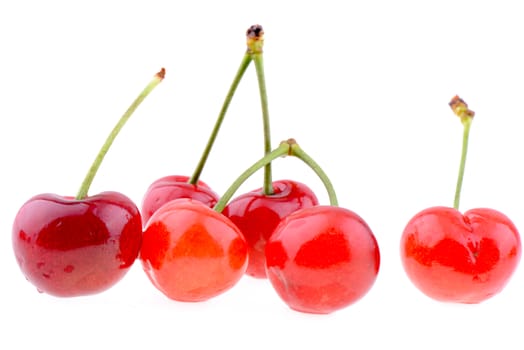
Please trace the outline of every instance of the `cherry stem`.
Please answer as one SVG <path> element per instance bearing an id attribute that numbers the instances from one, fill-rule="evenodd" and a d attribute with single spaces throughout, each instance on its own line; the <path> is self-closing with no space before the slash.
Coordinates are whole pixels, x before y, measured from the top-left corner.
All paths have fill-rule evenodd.
<path id="1" fill-rule="evenodd" d="M 323 183 L 327 191 L 331 207 L 332 206 L 338 206 L 338 200 L 333 186 L 328 176 L 323 170 L 299 145 L 295 143 L 291 147 L 291 153 L 298 158 L 307 164 L 317 175 Z"/>
<path id="2" fill-rule="evenodd" d="M 466 103 L 459 97 L 455 95 L 449 104 L 453 111 L 460 119 L 463 126 L 463 136 L 461 156 L 455 194 L 453 207 L 458 210 L 459 208 L 461 192 L 465 170 L 469 139 L 470 128 L 475 113 L 469 109 Z"/>
<path id="3" fill-rule="evenodd" d="M 223 104 L 205 148 L 197 165 L 193 173 L 188 182 L 193 185 L 197 184 L 212 148 L 218 134 L 226 113 L 238 86 L 244 74 L 252 60 L 252 56 L 250 54 L 246 53 L 243 58 L 232 83 L 227 94 Z"/>
<path id="4" fill-rule="evenodd" d="M 126 111 L 121 117 L 105 141 L 86 175 L 76 196 L 77 201 L 78 200 L 85 198 L 88 194 L 89 189 L 96 174 L 104 158 L 117 135 L 133 113 L 143 101 L 154 89 L 157 86 L 163 81 L 166 72 L 163 67 L 154 77 L 142 91 Z"/>
<path id="5" fill-rule="evenodd" d="M 233 183 L 220 198 L 214 207 L 214 211 L 221 212 L 238 189 L 247 179 L 257 171 L 269 163 L 280 157 L 289 156 L 295 156 L 312 168 L 322 181 L 325 186 L 329 196 L 330 205 L 334 206 L 338 206 L 338 202 L 335 191 L 331 182 L 325 172 L 321 168 L 306 152 L 301 149 L 294 139 L 289 139 L 285 141 L 282 141 L 278 147 L 267 153 L 260 159 L 243 172 Z"/>
<path id="6" fill-rule="evenodd" d="M 247 31 L 247 52 L 252 56 L 256 70 L 263 117 L 264 143 L 264 154 L 268 154 L 271 150 L 270 121 L 269 117 L 267 93 L 265 78 L 263 56 L 264 32 L 262 26 L 258 25 L 252 25 Z M 270 162 L 264 166 L 264 172 L 263 193 L 267 195 L 273 194 L 272 177 L 271 162 Z"/>

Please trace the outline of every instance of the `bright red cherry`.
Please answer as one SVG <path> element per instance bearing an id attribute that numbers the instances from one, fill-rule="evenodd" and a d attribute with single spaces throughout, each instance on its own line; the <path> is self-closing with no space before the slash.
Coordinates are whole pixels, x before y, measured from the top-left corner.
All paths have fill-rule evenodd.
<path id="1" fill-rule="evenodd" d="M 508 282 L 518 265 L 521 255 L 521 246 L 520 237 L 516 227 L 507 216 L 495 210 L 483 208 L 467 210 L 464 214 L 453 208 L 445 207 L 432 207 L 422 211 L 411 219 L 404 230 L 401 241 L 401 252 L 402 262 L 409 279 L 424 293 L 435 300 L 466 303 L 478 303 L 493 296 L 501 291 Z"/>
<path id="2" fill-rule="evenodd" d="M 426 295 L 436 300 L 447 302 L 466 303 L 479 303 L 499 293 L 506 286 L 517 267 L 521 257 L 521 242 L 518 230 L 508 217 L 494 209 L 482 208 L 468 210 L 463 214 L 458 210 L 466 158 L 469 132 L 472 121 L 475 114 L 460 97 L 454 96 L 449 104 L 456 115 L 460 118 L 464 128 L 462 153 L 453 208 L 441 206 L 432 207 L 419 212 L 408 222 L 403 232 L 400 243 L 400 256 L 405 272 L 414 285 Z"/>
<path id="3" fill-rule="evenodd" d="M 296 211 L 283 219 L 266 244 L 266 265 L 268 278 L 282 300 L 291 308 L 297 311 L 309 313 L 326 314 L 343 308 L 359 300 L 370 290 L 376 279 L 380 263 L 380 254 L 377 242 L 371 230 L 364 220 L 352 211 L 337 206 L 315 206 Z"/>
<path id="4" fill-rule="evenodd" d="M 222 212 L 226 216 L 239 228 L 248 242 L 249 250 L 249 263 L 246 272 L 247 274 L 257 278 L 266 278 L 265 261 L 265 246 L 267 241 L 275 229 L 282 219 L 298 209 L 314 206 L 318 204 L 318 199 L 309 187 L 299 182 L 288 180 L 273 181 L 273 193 L 269 195 L 264 194 L 262 188 L 240 195 L 229 202 Z"/>
<path id="5" fill-rule="evenodd" d="M 32 197 L 20 208 L 15 218 L 12 229 L 12 243 L 15 257 L 23 274 L 41 292 L 60 297 L 71 297 L 95 294 L 110 288 L 125 275 L 138 256 L 142 238 L 142 220 L 138 207 L 126 196 L 117 192 L 103 192 L 96 195 L 88 196 L 88 190 L 103 159 L 117 135 L 134 111 L 156 86 L 164 79 L 166 69 L 161 69 L 122 116 L 107 138 L 87 173 L 76 197 L 67 197 L 46 193 Z"/>
<path id="6" fill-rule="evenodd" d="M 198 181 L 197 185 L 189 184 L 189 177 L 181 175 L 172 175 L 163 177 L 155 181 L 150 185 L 145 194 L 142 203 L 142 211 L 141 209 L 143 223 L 146 224 L 149 219 L 156 210 L 162 205 L 174 199 L 187 198 L 197 200 L 212 208 L 219 199 L 219 195 L 212 190 L 207 184 L 202 181 Z"/>
<path id="7" fill-rule="evenodd" d="M 153 215 L 145 226 L 140 257 L 144 271 L 154 286 L 170 299 L 181 301 L 203 301 L 216 296 L 230 289 L 238 282 L 245 272 L 248 260 L 248 253 L 247 244 L 241 232 L 229 219 L 200 202 L 189 199 L 178 199 L 169 202 L 159 208 Z"/>
<path id="8" fill-rule="evenodd" d="M 127 272 L 137 258 L 140 248 L 142 236 L 142 226 L 139 210 L 131 200 L 122 194 L 115 192 L 104 192 L 81 200 L 72 199 L 52 194 L 43 194 L 33 197 L 23 205 L 16 216 L 13 226 L 13 247 L 17 261 L 27 280 L 37 287 L 39 291 L 56 296 L 65 297 L 87 295 L 102 292 L 117 283 Z"/>

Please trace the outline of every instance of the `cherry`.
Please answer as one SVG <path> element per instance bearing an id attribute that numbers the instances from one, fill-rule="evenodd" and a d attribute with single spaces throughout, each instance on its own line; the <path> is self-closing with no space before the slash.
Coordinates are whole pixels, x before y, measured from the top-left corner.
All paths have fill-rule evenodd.
<path id="1" fill-rule="evenodd" d="M 94 294 L 104 291 L 123 278 L 137 257 L 141 242 L 141 218 L 138 209 L 128 197 L 117 192 L 103 192 L 80 200 L 67 198 L 54 194 L 41 194 L 33 197 L 22 206 L 17 215 L 13 227 L 13 246 L 18 264 L 29 282 L 35 285 L 39 291 L 56 296 L 67 297 Z"/>
<path id="2" fill-rule="evenodd" d="M 360 299 L 370 290 L 376 279 L 379 270 L 380 256 L 378 245 L 371 230 L 364 220 L 352 211 L 341 207 L 321 205 L 298 210 L 282 220 L 268 240 L 265 251 L 266 259 L 267 276 L 279 296 L 290 308 L 301 312 L 323 314 L 330 313 L 348 306 Z"/>
<path id="3" fill-rule="evenodd" d="M 154 181 L 147 189 L 142 201 L 141 211 L 144 224 L 159 207 L 171 200 L 179 198 L 191 198 L 201 201 L 210 207 L 214 206 L 219 198 L 218 194 L 211 189 L 208 185 L 199 180 L 226 114 L 238 86 L 245 72 L 253 59 L 252 53 L 248 49 L 244 55 L 231 85 L 226 96 L 214 126 L 209 137 L 205 148 L 191 177 L 180 175 L 176 175 L 166 176 Z M 250 29 L 247 33 L 248 44 L 250 39 Z"/>
<path id="4" fill-rule="evenodd" d="M 247 240 L 249 247 L 249 263 L 246 272 L 249 275 L 258 278 L 266 278 L 265 257 L 265 244 L 281 220 L 293 212 L 299 209 L 316 205 L 318 204 L 318 199 L 312 190 L 307 186 L 299 182 L 290 180 L 273 181 L 273 190 L 271 195 L 264 194 L 262 188 L 243 194 L 231 200 L 222 213 L 229 218 L 241 231 Z"/>
<path id="5" fill-rule="evenodd" d="M 435 300 L 466 303 L 479 303 L 499 293 L 508 282 L 514 271 L 521 256 L 520 240 L 518 230 L 508 217 L 493 209 L 481 208 L 468 210 L 463 214 L 454 208 L 444 207 L 432 207 L 421 211 L 410 220 L 404 231 L 402 239 L 402 257 L 403 265 L 410 279 L 424 293 Z"/>
<path id="6" fill-rule="evenodd" d="M 439 301 L 463 303 L 480 303 L 502 291 L 515 271 L 521 257 L 521 242 L 518 230 L 508 217 L 496 210 L 488 208 L 472 209 L 462 213 L 458 210 L 465 166 L 469 132 L 474 113 L 463 100 L 456 96 L 451 100 L 450 105 L 455 114 L 459 116 L 464 127 L 463 146 L 454 203 L 453 207 L 438 206 L 425 209 L 418 213 L 407 223 L 401 238 L 401 258 L 403 266 L 408 277 L 416 287 L 429 297 Z"/>
<path id="7" fill-rule="evenodd" d="M 189 302 L 205 301 L 222 293 L 233 287 L 244 273 L 247 266 L 248 256 L 247 244 L 241 232 L 229 219 L 200 202 L 192 199 L 185 198 L 172 200 L 160 207 L 152 216 L 145 226 L 140 257 L 144 271 L 154 286 L 170 299 Z"/>
<path id="8" fill-rule="evenodd" d="M 298 157 L 314 170 L 326 187 L 330 200 L 330 206 L 316 205 L 299 209 L 283 217 L 274 230 L 268 237 L 264 249 L 265 256 L 264 263 L 268 279 L 282 300 L 291 308 L 297 311 L 322 314 L 334 312 L 355 302 L 364 296 L 373 285 L 379 270 L 380 258 L 379 248 L 373 233 L 363 219 L 350 210 L 339 207 L 334 188 L 327 176 L 314 160 L 301 149 L 293 138 L 280 143 L 279 147 L 268 153 L 244 172 L 230 187 L 215 206 L 215 210 L 220 212 L 244 180 L 257 170 L 278 157 L 289 155 Z M 267 212 L 269 207 L 262 207 L 260 212 Z M 262 202 L 256 198 L 250 202 L 257 203 Z M 257 228 L 249 228 L 249 232 L 254 232 Z M 271 215 L 259 215 L 259 218 L 268 217 Z M 284 196 L 284 201 L 288 200 L 289 196 Z M 249 196 L 246 202 L 250 203 Z"/>
<path id="9" fill-rule="evenodd" d="M 71 297 L 94 294 L 107 290 L 124 277 L 138 256 L 142 238 L 142 223 L 139 210 L 132 200 L 123 194 L 116 192 L 104 192 L 90 196 L 86 194 L 103 159 L 114 139 L 134 111 L 145 98 L 164 78 L 165 70 L 161 69 L 123 115 L 105 142 L 88 172 L 75 198 L 48 193 L 34 196 L 24 203 L 16 215 L 12 229 L 12 239 L 14 254 L 23 274 L 40 292 L 59 297 Z"/>
<path id="10" fill-rule="evenodd" d="M 179 175 L 169 175 L 155 180 L 148 188 L 143 198 L 142 207 L 142 219 L 145 224 L 159 207 L 173 199 L 184 198 L 189 198 L 197 200 L 210 207 L 215 205 L 219 198 L 218 194 L 213 191 L 207 184 L 200 180 L 195 184 L 191 184 L 189 176 Z"/>

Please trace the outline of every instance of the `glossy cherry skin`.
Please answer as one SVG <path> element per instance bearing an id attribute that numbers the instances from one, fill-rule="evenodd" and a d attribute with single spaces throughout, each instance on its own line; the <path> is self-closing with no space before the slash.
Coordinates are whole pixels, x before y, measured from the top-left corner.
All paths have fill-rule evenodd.
<path id="1" fill-rule="evenodd" d="M 52 194 L 40 194 L 29 199 L 19 210 L 15 218 L 12 230 L 12 240 L 15 257 L 24 275 L 39 291 L 59 297 L 73 297 L 94 294 L 107 290 L 119 281 L 127 272 L 137 258 L 140 248 L 142 236 L 142 226 L 140 213 L 135 204 L 125 195 L 115 192 L 104 192 L 81 200 Z"/>
<path id="2" fill-rule="evenodd" d="M 231 200 L 221 213 L 226 216 L 241 230 L 248 243 L 249 249 L 249 263 L 246 272 L 249 275 L 258 278 L 266 278 L 265 261 L 265 246 L 267 241 L 282 218 L 299 209 L 318 205 L 318 199 L 310 188 L 303 184 L 295 181 L 287 180 L 281 180 L 272 182 L 274 193 L 270 195 L 265 195 L 261 188 L 241 195 Z"/>
<path id="3" fill-rule="evenodd" d="M 152 183 L 148 188 L 143 198 L 141 211 L 143 224 L 146 224 L 150 217 L 159 207 L 171 200 L 182 198 L 190 198 L 201 202 L 212 208 L 219 201 L 219 195 L 212 190 L 206 183 L 199 181 L 197 185 L 193 185 L 189 183 L 189 177 L 181 175 L 171 175 L 160 178 Z"/>
<path id="4" fill-rule="evenodd" d="M 155 212 L 145 227 L 140 258 L 144 271 L 154 286 L 172 300 L 192 302 L 203 301 L 216 296 L 230 289 L 238 282 L 245 272 L 248 260 L 248 253 L 247 244 L 241 232 L 229 219 L 198 201 L 189 199 L 177 199 L 166 203 Z"/>
<path id="5" fill-rule="evenodd" d="M 330 206 L 315 206 L 297 211 L 284 218 L 268 241 L 266 247 L 266 266 L 268 279 L 282 300 L 292 309 L 306 313 L 327 314 L 343 308 L 362 298 L 372 287 L 378 274 L 380 263 L 380 251 L 374 235 L 364 220 L 353 212 L 345 208 Z"/>
<path id="6" fill-rule="evenodd" d="M 454 208 L 444 207 L 431 207 L 416 214 L 405 227 L 401 240 L 401 260 L 408 277 L 424 294 L 438 301 L 465 303 L 479 303 L 499 293 L 508 282 L 520 261 L 521 253 L 521 239 L 516 227 L 508 217 L 493 209 L 481 208 L 469 210 L 463 214 Z"/>

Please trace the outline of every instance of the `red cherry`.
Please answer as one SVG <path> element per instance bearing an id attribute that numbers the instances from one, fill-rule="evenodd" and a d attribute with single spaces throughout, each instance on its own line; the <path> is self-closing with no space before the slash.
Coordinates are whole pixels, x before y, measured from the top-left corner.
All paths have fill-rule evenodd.
<path id="1" fill-rule="evenodd" d="M 105 192 L 80 200 L 60 196 L 53 194 L 43 194 L 32 197 L 19 210 L 14 221 L 12 233 L 13 248 L 18 263 L 25 277 L 41 291 L 54 296 L 67 297 L 95 294 L 111 287 L 125 275 L 137 257 L 140 249 L 142 234 L 142 225 L 139 210 L 129 198 L 117 192 Z"/>
<path id="2" fill-rule="evenodd" d="M 463 214 L 454 208 L 444 207 L 433 207 L 421 211 L 410 220 L 404 230 L 401 241 L 401 259 L 406 272 L 411 281 L 424 293 L 435 300 L 466 303 L 479 303 L 499 293 L 509 281 L 519 262 L 521 255 L 521 245 L 519 233 L 509 218 L 496 210 L 483 208 L 469 210 Z"/>
<path id="3" fill-rule="evenodd" d="M 330 313 L 343 308 L 357 301 L 367 293 L 375 282 L 379 270 L 380 254 L 376 239 L 365 221 L 352 211 L 337 206 L 315 206 L 296 211 L 283 219 L 267 243 L 266 248 L 266 265 L 268 278 L 280 297 L 290 308 L 302 312 L 323 314 Z"/>
<path id="4" fill-rule="evenodd" d="M 141 211 L 143 223 L 146 224 L 154 212 L 161 206 L 171 200 L 182 198 L 194 199 L 201 202 L 207 206 L 212 207 L 219 201 L 219 195 L 214 192 L 207 184 L 199 180 L 197 185 L 189 184 L 189 177 L 181 175 L 172 175 L 163 177 L 153 182 L 148 188 L 143 198 Z"/>
<path id="5" fill-rule="evenodd" d="M 249 263 L 246 272 L 247 274 L 257 278 L 266 278 L 265 263 L 265 246 L 267 241 L 275 229 L 282 219 L 298 209 L 314 206 L 318 204 L 318 199 L 309 187 L 299 182 L 288 180 L 281 180 L 272 182 L 274 192 L 270 195 L 265 195 L 261 188 L 241 195 L 230 201 L 221 213 L 226 216 L 240 229 L 247 241 L 249 249 Z"/>
<path id="6" fill-rule="evenodd" d="M 158 209 L 152 216 L 145 227 L 140 257 L 144 271 L 154 286 L 171 299 L 182 301 L 203 301 L 216 296 L 232 288 L 240 279 L 243 275 L 247 266 L 248 254 L 247 244 L 240 231 L 229 219 L 198 201 L 187 199 L 178 199 L 169 202 Z"/>
<path id="7" fill-rule="evenodd" d="M 130 117 L 152 90 L 162 82 L 166 74 L 163 67 L 142 91 L 118 121 L 97 154 L 82 183 L 76 197 L 65 197 L 53 194 L 43 194 L 32 197 L 19 209 L 14 221 L 12 232 L 12 241 L 14 254 L 25 277 L 42 292 L 57 296 L 68 297 L 94 294 L 110 288 L 124 276 L 138 256 L 142 237 L 142 221 L 140 212 L 134 202 L 119 192 L 105 192 L 92 196 L 88 196 L 88 190 L 105 156 L 117 135 Z"/>

